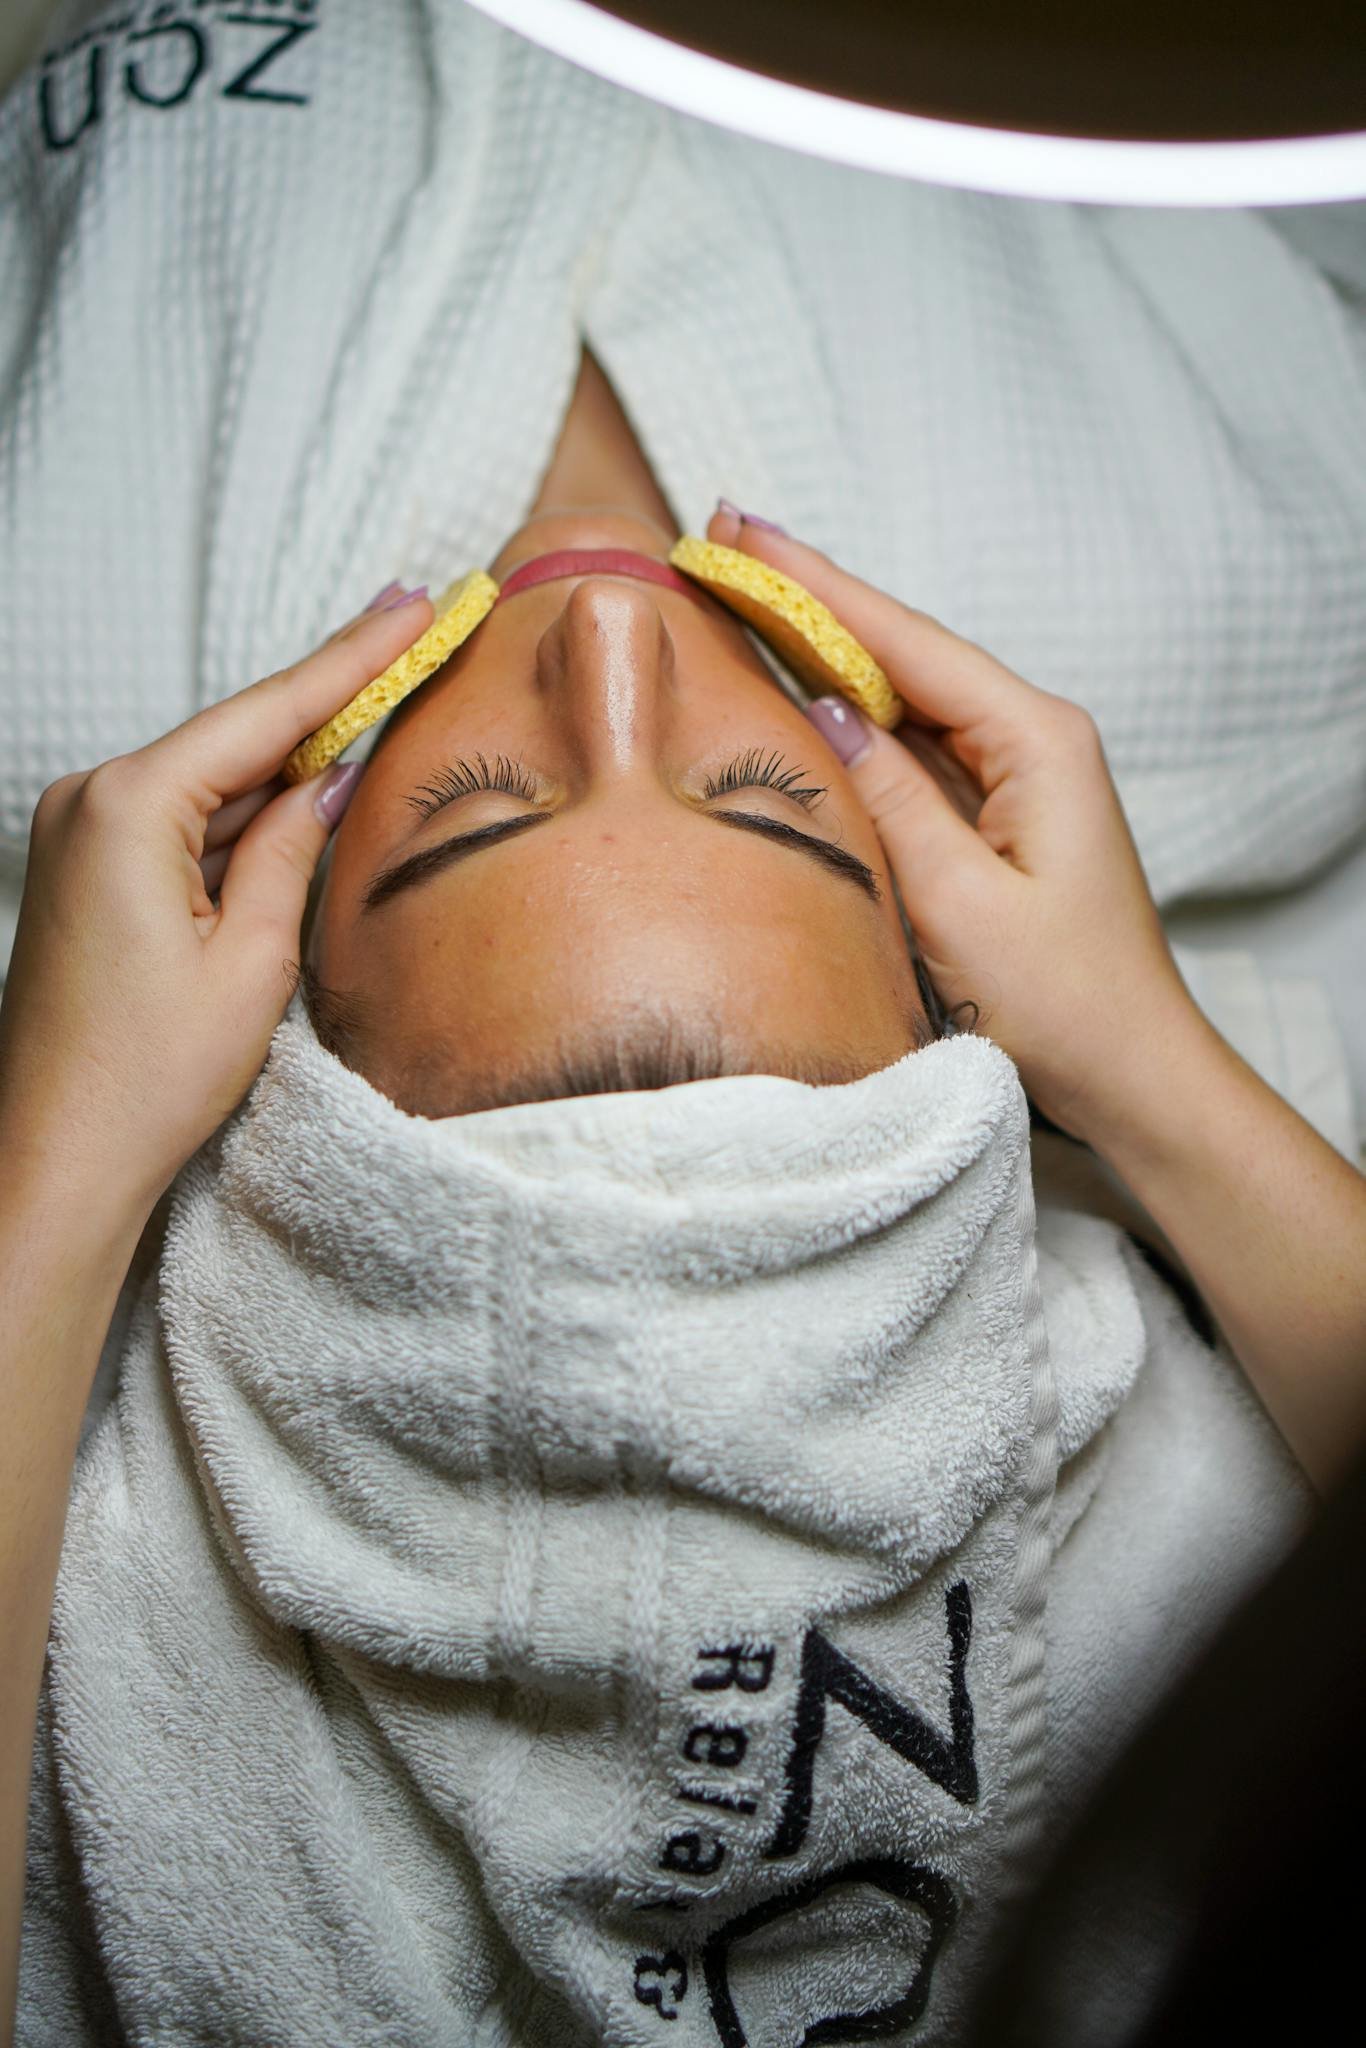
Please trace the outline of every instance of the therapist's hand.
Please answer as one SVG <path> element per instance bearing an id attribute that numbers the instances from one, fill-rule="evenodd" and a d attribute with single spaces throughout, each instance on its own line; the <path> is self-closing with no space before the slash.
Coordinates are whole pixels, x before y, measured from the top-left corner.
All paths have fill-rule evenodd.
<path id="1" fill-rule="evenodd" d="M 977 645 L 852 575 L 803 543 L 717 513 L 707 535 L 788 573 L 820 599 L 878 661 L 908 709 L 893 733 L 875 727 L 850 707 L 839 724 L 870 744 L 846 769 L 876 828 L 935 987 L 949 1009 L 970 998 L 980 1007 L 977 1029 L 1014 1058 L 1030 1098 L 1060 1128 L 1083 1140 L 1101 1117 L 1135 1043 L 1184 1029 L 1194 1005 L 1176 966 L 1107 764 L 1096 723 L 1083 709 L 1024 680 Z"/>
<path id="2" fill-rule="evenodd" d="M 288 753 L 386 668 L 433 620 L 431 603 L 422 596 L 395 609 L 362 613 L 304 660 L 199 713 L 152 744 L 51 784 L 36 806 L 16 938 L 0 1013 L 0 1154 L 79 1194 L 149 1211 L 179 1169 L 240 1102 L 256 1078 L 292 994 L 308 888 L 332 828 L 313 809 L 323 778 L 287 787 L 278 774 Z"/>

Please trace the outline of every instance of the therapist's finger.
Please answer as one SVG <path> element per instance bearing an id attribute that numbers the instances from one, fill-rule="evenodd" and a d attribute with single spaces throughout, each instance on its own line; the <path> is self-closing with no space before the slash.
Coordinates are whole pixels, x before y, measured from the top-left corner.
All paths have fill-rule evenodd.
<path id="1" fill-rule="evenodd" d="M 213 852 L 205 855 L 200 862 L 205 892 L 211 897 L 217 893 L 234 849 L 233 845 L 225 845 Z"/>
<path id="2" fill-rule="evenodd" d="M 276 775 L 295 746 L 325 723 L 383 671 L 433 623 L 434 611 L 429 599 L 421 593 L 397 608 L 368 613 L 301 662 L 259 681 L 199 713 L 135 754 L 123 757 L 130 771 L 145 768 L 176 788 L 209 795 L 250 791 Z"/>
<path id="3" fill-rule="evenodd" d="M 288 787 L 250 823 L 235 844 L 220 880 L 221 918 L 217 936 L 244 973 L 277 971 L 282 951 L 297 947 L 308 891 L 328 839 L 348 804 L 363 768 L 361 763 L 337 764 L 302 784 Z"/>
<path id="4" fill-rule="evenodd" d="M 964 889 L 985 901 L 1000 890 L 996 850 L 975 825 L 981 802 L 948 784 L 944 776 L 897 736 L 875 725 L 842 698 L 827 695 L 807 707 L 806 715 L 841 761 L 877 831 L 913 924 L 927 888 L 934 889 L 943 905 L 950 890 Z"/>
<path id="5" fill-rule="evenodd" d="M 944 744 L 991 790 L 1028 753 L 1041 752 L 1051 745 L 1054 726 L 1074 714 L 1071 705 L 1014 673 L 985 650 L 932 618 L 843 570 L 825 554 L 797 540 L 718 511 L 708 523 L 708 537 L 722 545 L 733 546 L 787 574 L 818 598 L 879 663 L 914 719 L 944 733 Z"/>
<path id="6" fill-rule="evenodd" d="M 205 833 L 203 851 L 205 855 L 235 839 L 255 815 L 286 786 L 281 777 L 275 777 L 247 793 L 222 804 L 209 820 Z"/>

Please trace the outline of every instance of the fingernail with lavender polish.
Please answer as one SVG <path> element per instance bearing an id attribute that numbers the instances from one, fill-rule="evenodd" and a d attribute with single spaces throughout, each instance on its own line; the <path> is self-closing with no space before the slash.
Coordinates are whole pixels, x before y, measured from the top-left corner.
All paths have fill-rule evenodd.
<path id="1" fill-rule="evenodd" d="M 380 609 L 384 602 L 401 590 L 402 586 L 398 581 L 394 580 L 386 584 L 375 596 L 364 609 L 367 613 Z"/>
<path id="2" fill-rule="evenodd" d="M 399 594 L 379 608 L 383 610 L 396 609 L 404 605 L 427 595 L 428 586 L 424 584 L 412 590 L 400 590 Z"/>
<path id="3" fill-rule="evenodd" d="M 349 802 L 361 772 L 362 762 L 353 762 L 336 765 L 323 776 L 314 803 L 315 812 L 321 822 L 332 828 L 338 823 Z"/>
<path id="4" fill-rule="evenodd" d="M 774 532 L 784 537 L 790 537 L 785 529 L 776 523 L 756 515 L 744 512 L 730 501 L 719 497 L 715 510 L 722 514 L 733 516 L 741 522 L 752 525 L 763 530 Z"/>
<path id="5" fill-rule="evenodd" d="M 828 743 L 845 766 L 853 766 L 871 750 L 871 736 L 866 722 L 854 706 L 841 697 L 827 695 L 816 700 L 806 708 L 806 715 Z"/>

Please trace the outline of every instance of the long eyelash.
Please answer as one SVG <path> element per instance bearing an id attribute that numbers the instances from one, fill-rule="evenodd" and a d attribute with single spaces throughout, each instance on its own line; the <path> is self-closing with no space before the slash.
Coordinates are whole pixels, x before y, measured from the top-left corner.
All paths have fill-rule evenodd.
<path id="1" fill-rule="evenodd" d="M 424 794 L 404 798 L 425 817 L 457 798 L 484 789 L 498 789 L 534 802 L 537 796 L 537 785 L 521 762 L 499 755 L 492 771 L 482 753 L 477 753 L 472 762 L 463 758 L 437 774 L 432 784 L 422 786 Z M 765 762 L 761 750 L 755 747 L 726 765 L 717 776 L 708 776 L 703 793 L 706 800 L 743 787 L 771 786 L 811 809 L 826 792 L 826 786 L 804 785 L 799 781 L 804 769 L 783 766 L 783 757 L 775 752 Z"/>
<path id="2" fill-rule="evenodd" d="M 499 754 L 492 772 L 482 752 L 473 757 L 477 765 L 464 759 L 441 771 L 430 785 L 424 785 L 425 795 L 404 798 L 422 815 L 427 816 L 458 797 L 485 789 L 497 789 L 534 801 L 537 795 L 537 785 L 522 764 Z"/>
<path id="3" fill-rule="evenodd" d="M 754 786 L 771 786 L 810 808 L 826 793 L 825 786 L 799 785 L 799 778 L 805 771 L 800 768 L 782 768 L 783 756 L 773 753 L 765 763 L 756 747 L 729 764 L 715 777 L 709 776 L 703 795 L 709 799 L 733 789 Z"/>

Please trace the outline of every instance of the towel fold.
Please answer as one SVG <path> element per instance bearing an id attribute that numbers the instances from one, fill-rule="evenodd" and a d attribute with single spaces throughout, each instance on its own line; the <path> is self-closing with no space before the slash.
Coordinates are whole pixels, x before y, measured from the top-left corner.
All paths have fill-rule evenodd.
<path id="1" fill-rule="evenodd" d="M 1183 1452 L 1185 1408 L 1206 1419 L 1209 1509 L 1254 1537 L 1240 1557 L 1203 1559 L 1204 1596 L 1160 1620 L 1166 1658 L 1224 1611 L 1243 1577 L 1298 1530 L 1305 1492 L 1273 1430 L 1198 1336 L 1114 1223 L 1033 1204 L 1027 1107 L 1013 1063 L 986 1039 L 948 1039 L 844 1088 L 747 1075 L 665 1090 L 523 1105 L 436 1123 L 408 1117 L 321 1048 L 296 1004 L 249 1099 L 177 1182 L 161 1263 L 135 1308 L 117 1397 L 79 1457 L 58 1578 L 35 1771 L 18 2040 L 93 2043 L 111 2006 L 130 2042 L 616 2044 L 795 2044 L 822 2020 L 829 2038 L 951 2041 L 981 1976 L 1000 1909 L 1032 1872 L 1070 1795 L 1092 1780 L 1124 1716 L 1074 1701 L 1072 1722 L 1049 1725 L 1052 1662 L 1104 1695 L 1112 1675 L 1088 1650 L 1091 1618 L 1056 1645 L 1044 1600 L 1116 1469 Z M 1133 1655 L 1154 1635 L 1171 1569 L 1141 1527 L 1142 1501 L 1087 1570 L 1085 1596 L 1127 1606 Z M 1178 1406 L 1147 1439 L 1122 1425 L 1151 1385 Z"/>

